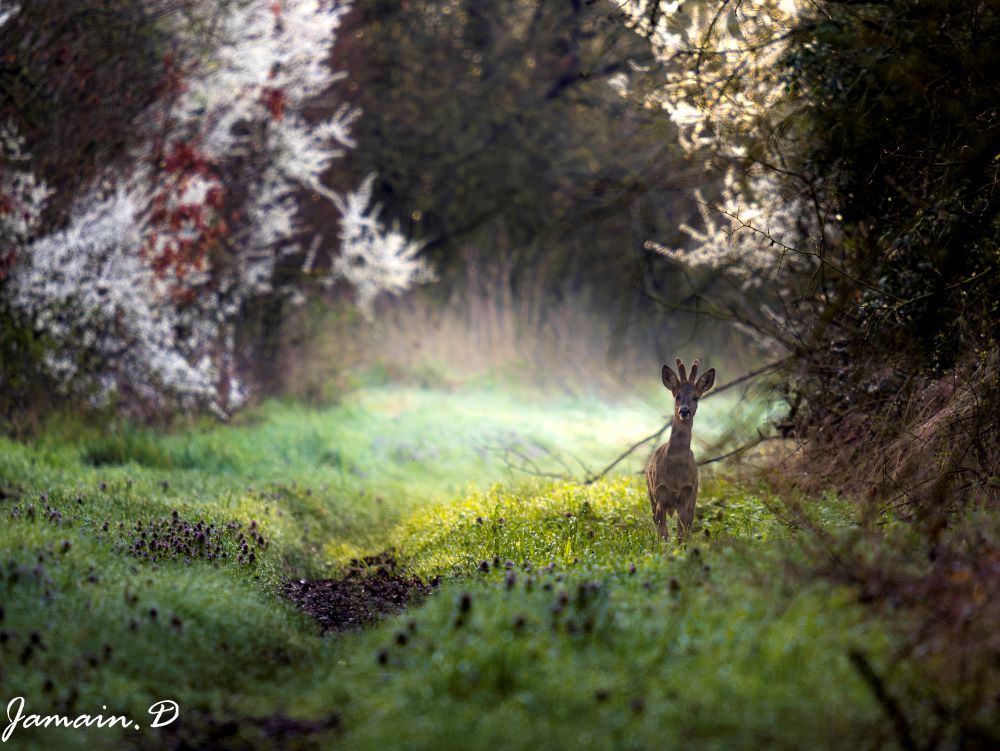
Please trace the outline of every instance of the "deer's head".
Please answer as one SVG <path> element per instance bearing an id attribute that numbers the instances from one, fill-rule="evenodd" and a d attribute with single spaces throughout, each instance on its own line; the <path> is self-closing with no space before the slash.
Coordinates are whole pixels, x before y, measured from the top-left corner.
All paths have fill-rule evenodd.
<path id="1" fill-rule="evenodd" d="M 681 423 L 691 424 L 696 413 L 700 397 L 714 386 L 715 376 L 715 368 L 710 369 L 698 378 L 699 362 L 696 358 L 692 363 L 689 377 L 682 361 L 678 357 L 676 361 L 678 373 L 674 372 L 668 365 L 664 365 L 662 371 L 662 381 L 666 388 L 671 391 L 675 399 L 674 418 Z"/>

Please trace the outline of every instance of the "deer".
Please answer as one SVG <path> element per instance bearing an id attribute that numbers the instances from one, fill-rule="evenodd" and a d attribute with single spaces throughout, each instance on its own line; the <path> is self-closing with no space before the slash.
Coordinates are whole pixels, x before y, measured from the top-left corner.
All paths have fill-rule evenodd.
<path id="1" fill-rule="evenodd" d="M 692 361 L 689 377 L 682 361 L 678 358 L 676 362 L 678 374 L 665 364 L 662 369 L 662 382 L 675 398 L 674 413 L 668 442 L 658 447 L 646 465 L 645 474 L 654 522 L 660 535 L 666 541 L 670 540 L 666 516 L 676 513 L 678 518 L 677 530 L 678 540 L 684 541 L 692 526 L 698 490 L 698 467 L 691 449 L 693 423 L 699 400 L 715 383 L 715 368 L 709 369 L 698 379 L 699 359 Z"/>

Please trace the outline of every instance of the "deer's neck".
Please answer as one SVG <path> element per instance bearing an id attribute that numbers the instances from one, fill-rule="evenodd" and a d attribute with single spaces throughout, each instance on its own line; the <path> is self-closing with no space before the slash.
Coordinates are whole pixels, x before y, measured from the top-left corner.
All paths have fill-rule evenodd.
<path id="1" fill-rule="evenodd" d="M 668 453 L 686 453 L 690 450 L 691 444 L 693 422 L 683 423 L 679 421 L 674 421 L 671 427 L 671 431 L 668 446 Z"/>

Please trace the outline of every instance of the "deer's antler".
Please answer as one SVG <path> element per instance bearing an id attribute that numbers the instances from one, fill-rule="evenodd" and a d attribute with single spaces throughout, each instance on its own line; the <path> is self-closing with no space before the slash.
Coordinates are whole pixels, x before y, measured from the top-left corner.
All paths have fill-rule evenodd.
<path id="1" fill-rule="evenodd" d="M 676 358 L 676 363 L 681 384 L 687 382 L 687 378 L 685 366 L 680 358 Z"/>
<path id="2" fill-rule="evenodd" d="M 699 361 L 696 357 L 692 363 L 689 378 L 689 382 L 693 384 L 696 383 L 696 379 L 698 374 L 699 368 Z"/>

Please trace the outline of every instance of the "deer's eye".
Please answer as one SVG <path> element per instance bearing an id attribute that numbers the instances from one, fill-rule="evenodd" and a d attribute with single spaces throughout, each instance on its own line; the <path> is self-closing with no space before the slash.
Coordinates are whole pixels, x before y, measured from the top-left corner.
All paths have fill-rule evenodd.
<path id="1" fill-rule="evenodd" d="M 693 400 L 696 404 L 699 401 L 699 397 L 693 397 Z"/>

